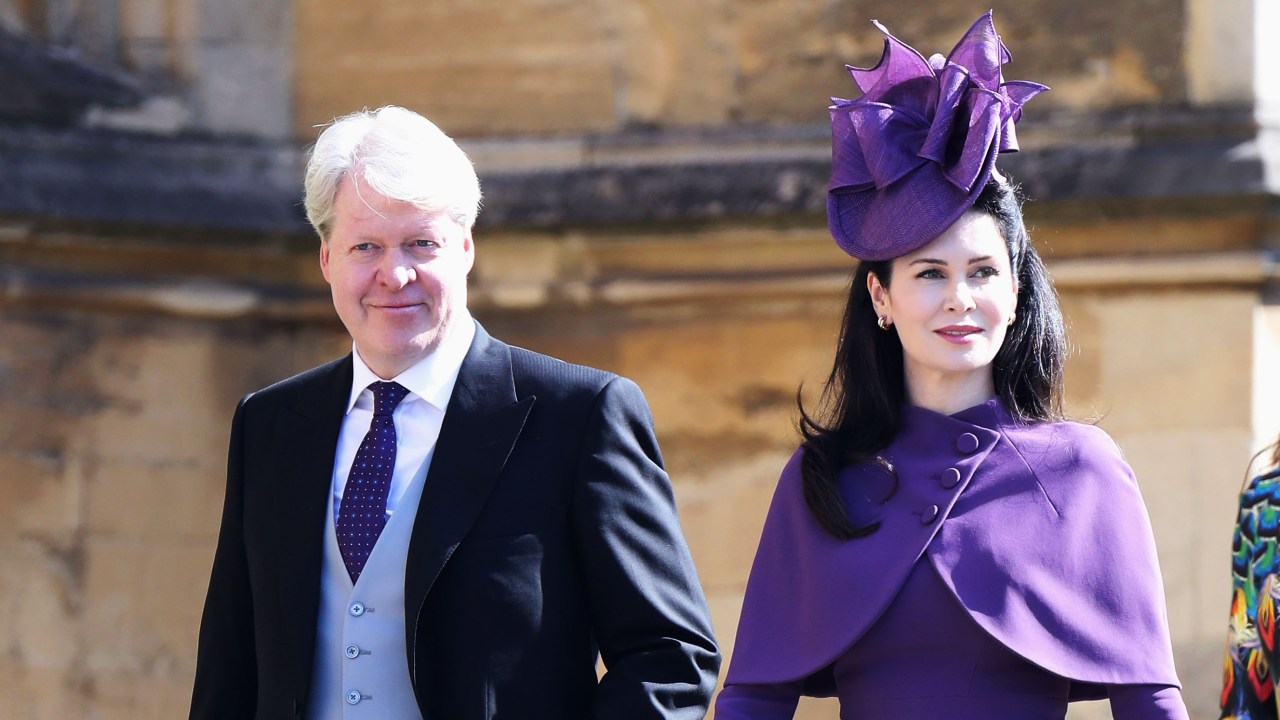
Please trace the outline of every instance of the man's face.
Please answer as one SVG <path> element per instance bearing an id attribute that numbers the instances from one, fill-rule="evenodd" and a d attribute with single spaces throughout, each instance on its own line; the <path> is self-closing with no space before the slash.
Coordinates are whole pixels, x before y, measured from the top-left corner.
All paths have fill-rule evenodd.
<path id="1" fill-rule="evenodd" d="M 395 376 L 434 351 L 467 303 L 467 276 L 475 260 L 471 234 L 444 213 L 424 211 L 408 203 L 387 198 L 369 187 L 358 175 L 349 175 L 340 182 L 335 198 L 333 224 L 328 238 L 321 243 L 320 259 L 323 275 L 330 285 L 335 308 L 366 364 L 384 380 Z"/>

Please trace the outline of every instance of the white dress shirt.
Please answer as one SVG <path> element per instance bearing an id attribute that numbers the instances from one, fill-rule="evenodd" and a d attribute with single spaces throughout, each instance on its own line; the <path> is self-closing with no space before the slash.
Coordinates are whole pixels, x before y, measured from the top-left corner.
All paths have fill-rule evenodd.
<path id="1" fill-rule="evenodd" d="M 440 433 L 446 408 L 453 391 L 462 363 L 474 337 L 476 327 L 469 314 L 454 319 L 453 331 L 447 334 L 432 353 L 392 379 L 410 391 L 393 412 L 397 441 L 396 459 L 387 502 L 387 518 L 391 517 L 409 485 L 424 479 Z M 336 518 L 352 463 L 360 445 L 371 425 L 374 401 L 369 385 L 382 379 L 369 369 L 353 344 L 353 381 L 349 403 L 339 436 L 332 479 L 333 509 Z"/>

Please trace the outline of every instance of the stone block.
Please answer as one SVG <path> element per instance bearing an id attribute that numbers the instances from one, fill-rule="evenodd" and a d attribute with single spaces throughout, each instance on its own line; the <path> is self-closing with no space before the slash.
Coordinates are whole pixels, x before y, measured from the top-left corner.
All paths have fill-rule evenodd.
<path id="1" fill-rule="evenodd" d="M 111 397 L 102 409 L 86 419 L 75 441 L 91 456 L 107 459 L 133 458 L 150 462 L 168 462 L 187 465 L 211 461 L 221 463 L 226 451 L 228 420 L 235 396 L 222 395 L 217 384 L 220 363 L 225 361 L 217 338 L 156 328 L 158 334 L 148 337 L 115 337 L 94 356 L 93 375 L 99 387 L 110 389 Z M 183 372 L 170 372 L 170 368 L 182 368 Z"/>
<path id="2" fill-rule="evenodd" d="M 518 241 L 488 240 L 477 244 L 476 264 L 471 275 L 471 292 L 484 295 L 486 300 L 502 308 L 538 307 L 544 305 L 556 295 L 564 293 L 566 283 L 575 280 L 573 271 L 577 254 L 572 247 L 549 238 L 525 237 Z"/>
<path id="3" fill-rule="evenodd" d="M 0 684 L 0 713 L 3 717 L 26 720 L 65 720 L 69 718 L 90 718 L 89 709 L 74 674 L 63 668 L 43 667 L 34 667 L 19 660 L 15 661 L 6 655 L 0 658 L 0 677 L 5 678 Z"/>
<path id="4" fill-rule="evenodd" d="M 490 0 L 467 3 L 411 3 L 356 6 L 331 0 L 306 0 L 295 4 L 295 131 L 300 138 L 314 137 L 314 125 L 362 108 L 394 103 L 422 112 L 452 135 L 565 132 L 603 129 L 615 124 L 614 53 L 602 4 L 552 0 L 536 3 L 514 3 Z"/>
<path id="5" fill-rule="evenodd" d="M 82 517 L 83 487 L 75 459 L 41 454 L 35 454 L 0 452 L 0 538 L 15 539 L 27 536 L 37 536 L 68 541 L 78 532 Z"/>
<path id="6" fill-rule="evenodd" d="M 173 16 L 172 9 L 175 4 L 174 0 L 117 0 L 119 17 L 119 30 L 121 39 L 126 45 L 145 40 L 168 40 Z"/>
<path id="7" fill-rule="evenodd" d="M 1104 426 L 1117 433 L 1133 428 L 1216 427 L 1246 427 L 1251 421 L 1250 389 L 1253 346 L 1252 336 L 1253 300 L 1250 292 L 1168 290 L 1152 294 L 1111 294 L 1070 298 L 1070 322 L 1087 327 L 1090 345 L 1078 345 L 1080 356 L 1071 360 L 1089 365 L 1098 385 L 1091 387 L 1072 387 L 1072 396 L 1093 398 L 1092 409 L 1073 404 L 1077 412 L 1105 417 Z"/>
<path id="8" fill-rule="evenodd" d="M 189 682 L 194 669 L 194 648 L 212 560 L 212 543 L 159 542 L 91 536 L 86 541 L 82 624 L 83 662 L 90 677 L 114 678 L 122 684 L 145 688 L 151 680 Z"/>
<path id="9" fill-rule="evenodd" d="M 726 323 L 705 319 L 633 328 L 619 339 L 618 369 L 645 388 L 663 435 L 690 434 L 694 436 L 732 434 L 769 438 L 786 446 L 793 437 L 795 388 L 802 381 L 820 385 L 829 367 L 838 321 L 809 317 L 757 317 L 747 323 Z"/>
<path id="10" fill-rule="evenodd" d="M 292 30 L 291 3 L 287 0 L 178 0 L 182 2 L 192 2 L 196 5 L 197 29 L 198 37 L 205 40 L 237 44 L 248 44 L 258 48 L 288 47 Z"/>
<path id="11" fill-rule="evenodd" d="M 193 92 L 199 126 L 216 133 L 278 139 L 288 138 L 292 128 L 290 89 L 292 71 L 291 60 L 287 47 L 255 44 L 242 41 L 203 40 L 190 49 L 195 74 Z"/>
<path id="12" fill-rule="evenodd" d="M 620 121 L 624 124 L 653 125 L 711 125 L 732 121 L 739 111 L 737 93 L 737 68 L 733 45 L 733 5 L 724 0 L 690 3 L 679 0 L 614 0 L 612 16 L 619 26 L 616 55 L 620 78 L 617 91 Z"/>
<path id="13" fill-rule="evenodd" d="M 1117 440 L 1138 477 L 1151 519 L 1162 564 L 1171 630 L 1175 644 L 1189 644 L 1204 641 L 1222 641 L 1230 598 L 1231 532 L 1236 515 L 1237 497 L 1248 458 L 1248 427 L 1209 429 L 1193 427 L 1117 433 Z"/>
<path id="14" fill-rule="evenodd" d="M 96 677 L 92 695 L 93 719 L 98 720 L 136 720 L 143 718 L 159 720 L 186 717 L 190 711 L 191 691 L 191 681 L 189 677 L 170 679 L 148 679 L 140 684 L 136 678 L 126 675 L 118 676 L 102 675 Z"/>
<path id="15" fill-rule="evenodd" d="M 1255 3 L 1248 0 L 1187 0 L 1186 54 L 1188 94 L 1194 103 L 1248 103 L 1254 99 L 1254 74 L 1244 70 L 1251 67 L 1262 68 L 1263 64 L 1254 60 L 1263 49 L 1254 47 L 1264 36 L 1261 32 L 1255 33 Z"/>
<path id="16" fill-rule="evenodd" d="M 1280 367 L 1280 303 L 1260 306 L 1254 310 L 1255 337 L 1253 371 L 1253 391 L 1255 399 L 1280 398 L 1280 373 L 1275 370 Z M 1262 448 L 1280 440 L 1280 402 L 1261 400 L 1255 400 L 1253 407 L 1254 448 Z"/>
<path id="17" fill-rule="evenodd" d="M 709 592 L 740 592 L 745 585 L 753 560 L 766 513 L 775 490 L 777 478 L 788 457 L 786 452 L 759 452 L 745 455 L 734 463 L 727 463 L 705 476 L 699 477 L 680 475 L 675 483 L 676 499 L 685 536 L 689 543 L 704 588 Z"/>
<path id="18" fill-rule="evenodd" d="M 0 543 L 0 596 L 5 599 L 0 605 L 0 641 L 6 649 L 5 658 L 37 673 L 70 677 L 78 662 L 79 635 L 78 614 L 83 607 L 81 558 L 77 546 L 31 538 L 17 539 L 4 538 Z"/>
<path id="19" fill-rule="evenodd" d="M 709 229 L 681 239 L 679 252 L 674 252 L 673 238 L 666 234 L 621 234 L 610 237 L 609 242 L 590 242 L 583 247 L 584 261 L 593 273 L 603 276 L 672 276 L 717 273 L 778 273 L 811 271 L 816 268 L 847 269 L 851 276 L 854 268 L 851 260 L 835 246 L 827 230 L 805 226 L 795 227 L 762 227 L 740 226 Z"/>
<path id="20" fill-rule="evenodd" d="M 850 28 L 832 27 L 830 4 L 808 0 L 773 0 L 766 2 L 741 3 L 738 11 L 737 53 L 740 93 L 738 108 L 739 117 L 748 122 L 826 122 L 827 97 L 856 97 L 859 93 L 842 69 L 850 57 L 840 57 L 839 49 L 848 49 Z M 854 32 L 875 32 L 866 17 Z M 881 41 L 873 38 L 871 49 L 878 50 Z"/>
<path id="21" fill-rule="evenodd" d="M 203 461 L 177 462 L 151 462 L 144 459 L 128 459 L 104 458 L 94 464 L 86 483 L 87 502 L 83 526 L 92 534 L 164 544 L 177 541 L 211 542 L 218 530 L 225 484 L 223 453 Z"/>

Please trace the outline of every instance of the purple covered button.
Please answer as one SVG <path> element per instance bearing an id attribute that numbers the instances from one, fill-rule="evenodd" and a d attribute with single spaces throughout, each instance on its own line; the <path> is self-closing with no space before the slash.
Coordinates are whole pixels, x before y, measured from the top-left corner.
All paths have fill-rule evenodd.
<path id="1" fill-rule="evenodd" d="M 922 524 L 926 525 L 930 524 L 936 520 L 939 514 L 939 506 L 932 504 L 923 509 L 921 516 L 921 520 Z"/>
<path id="2" fill-rule="evenodd" d="M 943 488 L 949 489 L 953 488 L 959 484 L 961 479 L 961 475 L 959 469 L 952 467 L 943 472 L 940 478 L 940 483 Z"/>
<path id="3" fill-rule="evenodd" d="M 970 454 L 974 452 L 978 449 L 979 443 L 978 439 L 973 433 L 965 433 L 959 436 L 956 445 L 958 450 L 963 453 Z"/>

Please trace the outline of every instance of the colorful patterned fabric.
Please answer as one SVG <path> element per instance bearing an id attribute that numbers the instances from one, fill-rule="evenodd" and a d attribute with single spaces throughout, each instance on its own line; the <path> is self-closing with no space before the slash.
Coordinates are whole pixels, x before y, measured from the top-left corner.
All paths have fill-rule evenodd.
<path id="1" fill-rule="evenodd" d="M 1239 512 L 1232 545 L 1233 596 L 1227 647 L 1223 667 L 1223 687 L 1220 700 L 1222 720 L 1277 720 L 1276 684 L 1280 676 L 1280 660 L 1277 656 L 1277 602 L 1280 597 L 1280 557 L 1277 552 L 1278 531 L 1280 527 L 1280 467 L 1251 480 L 1241 493 Z"/>

